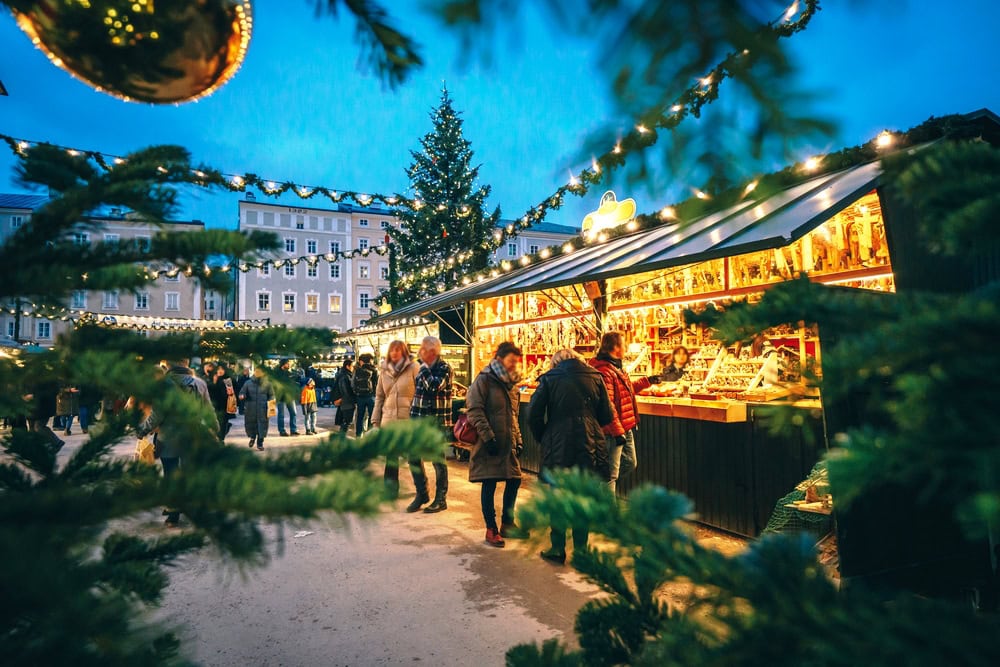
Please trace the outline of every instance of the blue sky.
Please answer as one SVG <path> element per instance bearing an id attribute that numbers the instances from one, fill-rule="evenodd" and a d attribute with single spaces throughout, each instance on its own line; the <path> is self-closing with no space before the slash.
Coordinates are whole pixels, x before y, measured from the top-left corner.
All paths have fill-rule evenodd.
<path id="1" fill-rule="evenodd" d="M 501 31 L 489 64 L 461 52 L 457 38 L 442 31 L 410 1 L 389 3 L 403 28 L 423 43 L 426 66 L 398 90 L 385 90 L 375 78 L 358 70 L 352 22 L 314 17 L 311 2 L 256 0 L 254 36 L 243 68 L 227 86 L 199 103 L 159 107 L 123 102 L 96 92 L 50 65 L 6 15 L 0 16 L 0 44 L 5 45 L 0 75 L 11 96 L 0 98 L 0 133 L 119 154 L 160 142 L 189 147 L 195 159 L 228 171 L 253 172 L 267 178 L 362 191 L 405 191 L 409 151 L 429 128 L 428 110 L 437 102 L 444 79 L 466 119 L 466 132 L 482 165 L 481 179 L 493 186 L 492 204 L 501 204 L 506 216 L 518 215 L 563 183 L 583 141 L 615 114 L 605 83 L 596 75 L 594 45 L 555 34 L 548 22 L 532 11 L 522 15 L 516 31 Z M 830 148 L 866 141 L 883 128 L 905 129 L 929 117 L 988 107 L 1000 113 L 1000 65 L 994 48 L 1000 11 L 991 0 L 952 3 L 924 0 L 886 3 L 828 1 L 808 30 L 792 39 L 804 86 L 821 94 L 816 109 L 840 124 Z M 235 226 L 237 194 L 200 192 L 185 199 L 183 217 L 203 219 L 212 226 Z M 577 226 L 600 198 L 601 190 L 550 215 L 549 221 Z M 641 211 L 651 211 L 686 194 L 680 185 L 675 191 L 632 190 Z M 0 150 L 0 191 L 19 191 L 10 179 L 13 157 Z"/>

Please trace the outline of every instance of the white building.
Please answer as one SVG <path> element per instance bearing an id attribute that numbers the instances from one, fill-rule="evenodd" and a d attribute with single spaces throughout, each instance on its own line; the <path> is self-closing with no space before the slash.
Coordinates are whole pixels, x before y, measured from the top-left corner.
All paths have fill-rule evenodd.
<path id="1" fill-rule="evenodd" d="M 76 314 L 87 312 L 100 317 L 124 315 L 157 318 L 202 318 L 202 289 L 198 283 L 180 274 L 173 277 L 163 276 L 134 293 L 119 291 L 77 291 L 64 306 Z M 158 232 L 201 232 L 206 226 L 200 221 L 183 222 L 179 221 L 159 225 L 139 219 L 131 215 L 113 211 L 108 214 L 89 217 L 97 226 L 74 233 L 73 241 L 82 245 L 100 242 L 115 243 L 138 240 L 149 243 Z M 13 338 L 17 327 L 17 340 L 51 346 L 58 336 L 71 325 L 67 321 L 32 317 L 19 317 L 5 311 L 0 317 L 0 332 Z M 45 196 L 0 194 L 0 244 L 24 224 L 29 224 L 32 213 L 49 199 Z M 12 302 L 3 307 L 31 311 L 30 304 Z"/>
<path id="2" fill-rule="evenodd" d="M 375 307 L 374 301 L 381 291 L 388 288 L 389 256 L 375 252 L 376 248 L 385 245 L 387 228 L 399 224 L 391 211 L 371 207 L 365 208 L 341 204 L 331 209 L 291 207 L 284 205 L 257 202 L 249 199 L 239 201 L 239 230 L 244 231 L 268 231 L 278 235 L 282 247 L 268 257 L 273 260 L 307 257 L 321 258 L 315 264 L 307 262 L 276 268 L 273 263 L 239 274 L 237 292 L 237 319 L 270 319 L 271 323 L 292 326 L 326 327 L 339 332 L 347 331 L 370 318 Z M 323 256 L 353 250 L 369 251 L 367 256 L 329 261 Z"/>
<path id="3" fill-rule="evenodd" d="M 494 263 L 498 264 L 502 261 L 514 261 L 525 255 L 530 255 L 550 246 L 562 244 L 581 233 L 578 228 L 550 223 L 542 222 L 520 232 L 517 237 L 508 239 L 494 252 Z M 514 222 L 502 220 L 497 224 L 498 228 L 506 228 Z"/>

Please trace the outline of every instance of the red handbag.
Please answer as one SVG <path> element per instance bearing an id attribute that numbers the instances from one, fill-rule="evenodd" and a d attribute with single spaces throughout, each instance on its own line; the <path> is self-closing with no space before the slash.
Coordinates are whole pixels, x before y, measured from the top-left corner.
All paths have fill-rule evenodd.
<path id="1" fill-rule="evenodd" d="M 459 415 L 453 427 L 453 433 L 457 441 L 470 446 L 474 445 L 478 442 L 479 436 L 477 431 L 469 421 L 465 413 Z"/>

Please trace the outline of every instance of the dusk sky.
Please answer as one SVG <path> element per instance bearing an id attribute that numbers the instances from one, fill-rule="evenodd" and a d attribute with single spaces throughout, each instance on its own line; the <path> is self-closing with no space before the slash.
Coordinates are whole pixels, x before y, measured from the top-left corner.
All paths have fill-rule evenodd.
<path id="1" fill-rule="evenodd" d="M 594 45 L 562 38 L 539 15 L 526 15 L 518 39 L 502 30 L 489 65 L 461 54 L 457 37 L 444 33 L 410 1 L 389 3 L 400 27 L 420 40 L 427 65 L 396 91 L 384 89 L 377 79 L 358 70 L 352 20 L 314 17 L 311 2 L 256 1 L 255 26 L 248 57 L 233 81 L 209 98 L 177 107 L 126 103 L 96 92 L 50 64 L 6 14 L 0 18 L 0 77 L 11 95 L 0 99 L 0 132 L 23 138 L 121 154 L 154 143 L 174 143 L 190 148 L 195 160 L 229 171 L 252 172 L 274 180 L 372 192 L 406 191 L 409 152 L 430 126 L 428 112 L 437 102 L 444 79 L 465 116 L 467 133 L 482 167 L 481 180 L 494 186 L 490 204 L 500 204 L 506 216 L 518 215 L 563 183 L 587 135 L 603 127 L 615 111 L 605 82 L 596 75 Z M 1000 12 L 994 0 L 971 0 L 959 3 L 919 0 L 889 3 L 830 1 L 805 32 L 790 39 L 800 62 L 803 86 L 822 94 L 816 108 L 841 126 L 829 149 L 866 141 L 883 128 L 906 129 L 933 115 L 967 112 L 985 107 L 1000 112 L 1000 63 L 995 55 Z M 182 217 L 203 219 L 212 226 L 235 226 L 238 194 L 203 192 L 186 200 Z M 640 211 L 650 211 L 683 197 L 683 183 L 673 191 L 651 192 L 636 188 L 618 195 L 637 197 Z M 549 216 L 549 221 L 578 226 L 584 213 L 596 206 L 601 189 Z M 0 192 L 20 191 L 10 180 L 14 158 L 5 149 L 0 152 Z M 316 198 L 306 205 L 325 207 L 327 202 Z"/>

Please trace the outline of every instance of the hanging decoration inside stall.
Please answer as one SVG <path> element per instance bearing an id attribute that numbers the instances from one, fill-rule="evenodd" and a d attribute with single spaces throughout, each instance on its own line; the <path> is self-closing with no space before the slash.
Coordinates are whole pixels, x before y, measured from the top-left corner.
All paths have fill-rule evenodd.
<path id="1" fill-rule="evenodd" d="M 124 100 L 161 104 L 186 102 L 209 95 L 228 81 L 239 69 L 245 57 L 252 32 L 252 14 L 250 0 L 202 0 L 198 3 L 155 0 L 81 0 L 77 2 L 38 1 L 12 7 L 18 25 L 51 62 L 96 89 Z"/>

